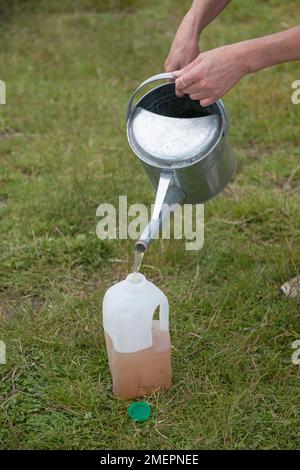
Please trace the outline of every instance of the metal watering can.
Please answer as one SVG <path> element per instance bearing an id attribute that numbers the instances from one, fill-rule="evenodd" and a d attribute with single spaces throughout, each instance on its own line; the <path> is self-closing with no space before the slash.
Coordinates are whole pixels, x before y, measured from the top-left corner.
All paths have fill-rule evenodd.
<path id="1" fill-rule="evenodd" d="M 136 94 L 143 88 L 153 82 L 164 79 L 169 80 L 174 79 L 172 73 L 163 73 L 151 77 L 140 84 L 129 99 L 127 110 L 127 136 L 130 147 L 142 162 L 149 178 L 156 191 L 156 197 L 151 221 L 144 229 L 136 245 L 141 251 L 145 251 L 162 225 L 165 218 L 175 203 L 188 204 L 204 203 L 222 191 L 229 182 L 235 169 L 235 158 L 227 143 L 228 123 L 228 117 L 224 103 L 220 100 L 207 107 L 202 107 L 198 101 L 191 100 L 189 96 L 177 97 L 175 93 L 175 84 L 170 82 L 157 86 L 145 94 L 134 104 Z"/>

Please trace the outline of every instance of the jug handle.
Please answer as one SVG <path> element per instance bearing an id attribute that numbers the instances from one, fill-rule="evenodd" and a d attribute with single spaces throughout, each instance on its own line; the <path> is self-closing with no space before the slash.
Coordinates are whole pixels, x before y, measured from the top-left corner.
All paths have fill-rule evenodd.
<path id="1" fill-rule="evenodd" d="M 159 316 L 160 326 L 160 330 L 164 331 L 168 331 L 169 325 L 169 304 L 167 299 L 165 295 L 163 295 L 161 299 L 160 306 Z"/>
<path id="2" fill-rule="evenodd" d="M 168 72 L 163 73 L 157 74 L 147 79 L 140 84 L 133 93 L 130 98 L 127 107 L 126 115 L 127 119 L 128 120 L 132 112 L 132 109 L 133 101 L 136 95 L 142 88 L 151 83 L 160 80 L 175 80 L 172 73 Z"/>

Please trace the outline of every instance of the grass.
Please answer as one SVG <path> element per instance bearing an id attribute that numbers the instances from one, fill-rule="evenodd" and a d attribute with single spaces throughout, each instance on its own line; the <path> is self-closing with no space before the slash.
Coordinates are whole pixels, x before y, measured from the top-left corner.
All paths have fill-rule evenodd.
<path id="1" fill-rule="evenodd" d="M 129 94 L 141 80 L 161 70 L 176 27 L 189 2 L 126 0 L 112 1 L 24 2 L 0 2 L 1 78 L 7 85 L 7 104 L 0 109 L 0 240 L 0 339 L 7 343 L 7 365 L 0 365 L 0 446 L 4 449 L 241 449 L 295 449 L 299 447 L 299 368 L 291 363 L 292 341 L 300 338 L 298 305 L 281 298 L 277 292 L 281 283 L 299 272 L 300 255 L 299 156 L 299 130 L 300 106 L 291 105 L 291 82 L 300 78 L 299 63 L 282 65 L 243 80 L 226 98 L 231 121 L 230 137 L 239 162 L 235 179 L 225 193 L 206 205 L 205 246 L 200 252 L 185 252 L 184 241 L 155 242 L 145 260 L 144 273 L 165 292 L 170 300 L 174 379 L 171 390 L 150 397 L 154 415 L 147 423 L 137 426 L 127 419 L 127 403 L 112 396 L 102 328 L 101 303 L 106 288 L 126 276 L 131 266 L 133 247 L 132 241 L 100 241 L 95 236 L 97 206 L 103 202 L 117 203 L 118 195 L 127 194 L 129 203 L 142 202 L 151 204 L 154 195 L 138 161 L 128 149 L 124 129 L 124 110 Z M 200 45 L 204 49 L 279 30 L 295 24 L 298 1 L 246 1 L 233 3 L 203 35 Z"/>

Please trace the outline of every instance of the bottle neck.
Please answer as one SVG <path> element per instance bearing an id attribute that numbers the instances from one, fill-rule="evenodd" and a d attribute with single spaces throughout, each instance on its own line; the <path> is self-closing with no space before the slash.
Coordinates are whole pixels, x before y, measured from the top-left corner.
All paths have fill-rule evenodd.
<path id="1" fill-rule="evenodd" d="M 140 273 L 130 273 L 126 278 L 125 282 L 127 287 L 132 290 L 142 289 L 146 282 L 146 279 L 144 275 Z"/>

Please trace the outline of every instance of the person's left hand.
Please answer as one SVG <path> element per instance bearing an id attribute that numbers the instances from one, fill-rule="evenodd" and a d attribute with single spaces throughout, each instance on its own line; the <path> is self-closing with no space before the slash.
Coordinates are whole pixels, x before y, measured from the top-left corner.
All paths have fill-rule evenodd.
<path id="1" fill-rule="evenodd" d="M 195 60 L 185 67 L 180 70 L 173 72 L 176 86 L 176 94 L 181 97 L 183 93 L 190 95 L 191 99 L 198 100 L 202 106 L 208 106 L 224 96 L 241 78 L 249 72 L 248 68 L 245 62 L 245 57 L 243 53 L 243 43 L 239 43 L 221 47 L 200 54 Z"/>

